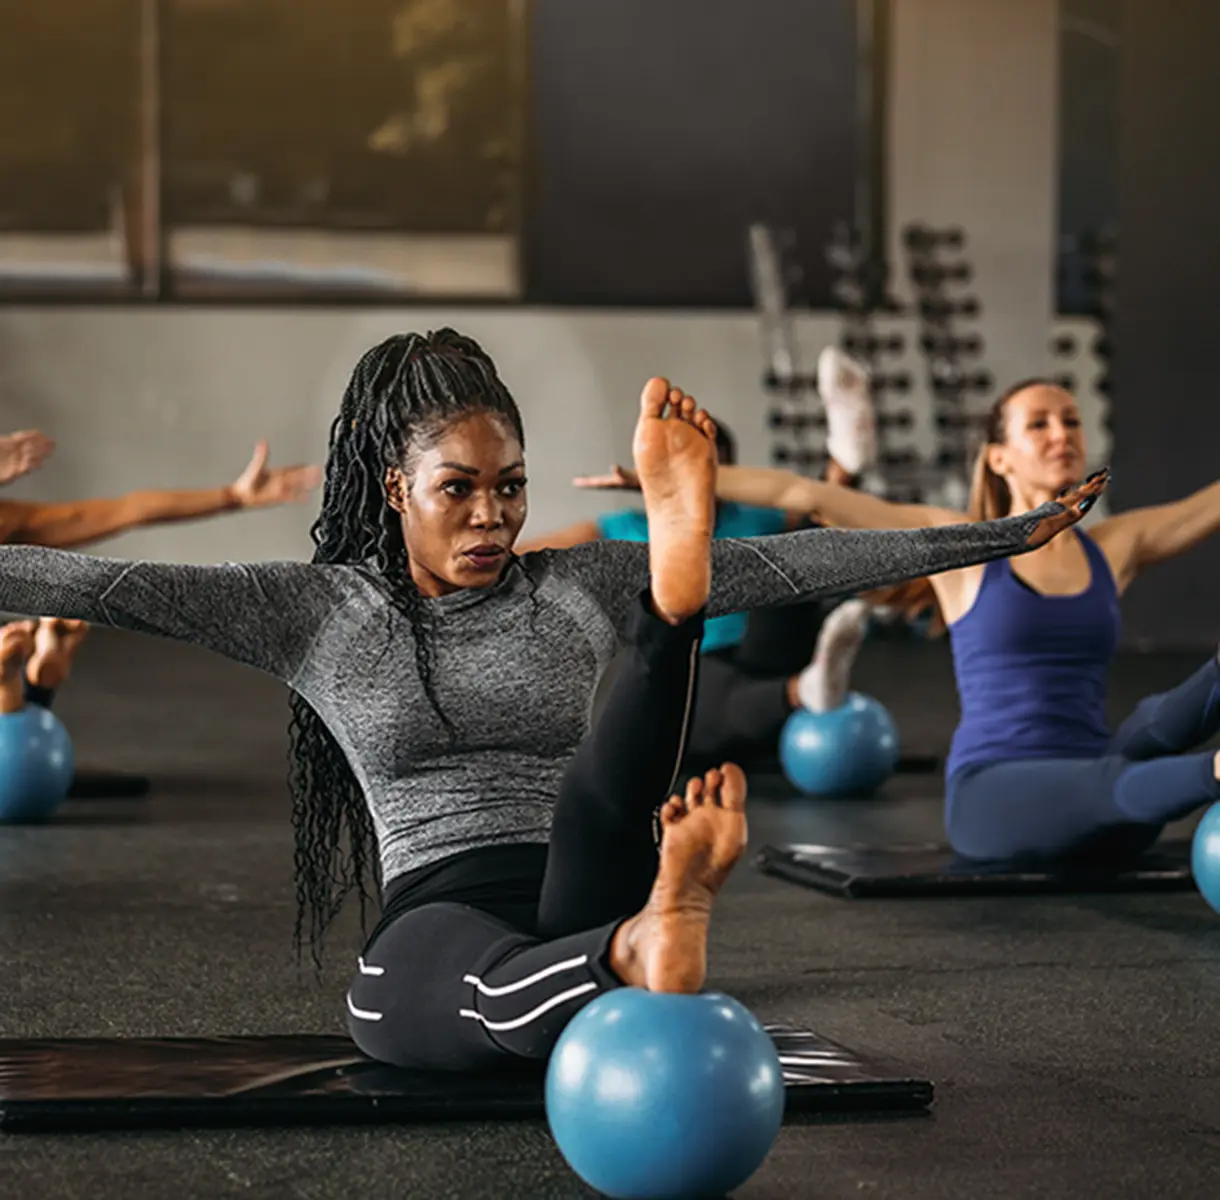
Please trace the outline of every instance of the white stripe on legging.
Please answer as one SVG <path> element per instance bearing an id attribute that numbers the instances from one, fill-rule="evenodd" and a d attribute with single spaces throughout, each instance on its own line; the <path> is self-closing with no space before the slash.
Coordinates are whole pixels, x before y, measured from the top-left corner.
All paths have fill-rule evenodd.
<path id="1" fill-rule="evenodd" d="M 358 1009 L 353 1003 L 349 992 L 347 996 L 347 1005 L 352 1016 L 362 1020 L 373 1021 L 380 1021 L 385 1014 L 368 1010 Z"/>
<path id="2" fill-rule="evenodd" d="M 694 695 L 697 665 L 702 643 L 701 640 L 692 644 L 690 661 L 688 668 L 688 685 L 678 750 L 670 783 L 661 802 L 666 803 L 673 793 L 681 768 L 688 736 Z"/>
<path id="3" fill-rule="evenodd" d="M 383 967 L 366 965 L 362 957 L 358 957 L 358 967 L 361 974 L 371 976 L 379 976 L 384 975 L 385 971 Z"/>
<path id="4" fill-rule="evenodd" d="M 475 986 L 481 995 L 492 997 L 506 995 L 523 989 L 541 980 L 563 971 L 586 965 L 588 961 L 588 955 L 580 956 L 551 965 L 515 982 L 501 986 L 491 986 L 484 984 L 478 976 L 468 974 L 463 977 L 463 982 Z"/>
<path id="5" fill-rule="evenodd" d="M 481 1022 L 486 1029 L 495 1032 L 517 1029 L 531 1022 L 557 1006 L 597 988 L 597 982 L 587 982 L 553 997 L 522 1016 L 509 1021 L 497 1022 L 490 1021 L 477 1011 L 466 1009 L 459 1009 L 459 1016 Z"/>

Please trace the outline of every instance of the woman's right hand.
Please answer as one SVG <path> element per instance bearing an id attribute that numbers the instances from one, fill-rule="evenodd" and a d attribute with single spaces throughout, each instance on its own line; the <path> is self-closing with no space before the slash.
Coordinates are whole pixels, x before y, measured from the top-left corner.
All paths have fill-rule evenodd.
<path id="1" fill-rule="evenodd" d="M 574 487 L 594 490 L 623 490 L 640 491 L 640 482 L 637 472 L 632 468 L 628 468 L 615 464 L 608 473 L 602 475 L 582 476 L 575 477 L 572 482 Z"/>

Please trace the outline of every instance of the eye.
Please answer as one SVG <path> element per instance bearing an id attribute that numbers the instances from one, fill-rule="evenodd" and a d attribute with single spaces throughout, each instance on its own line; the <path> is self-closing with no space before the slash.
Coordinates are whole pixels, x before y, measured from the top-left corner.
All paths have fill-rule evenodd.
<path id="1" fill-rule="evenodd" d="M 448 494 L 456 498 L 462 498 L 469 495 L 471 488 L 470 481 L 465 479 L 458 478 L 445 481 L 441 486 L 442 490 Z"/>
<path id="2" fill-rule="evenodd" d="M 514 498 L 520 495 L 527 483 L 525 477 L 507 481 L 502 485 L 501 490 L 503 495 L 509 498 Z"/>

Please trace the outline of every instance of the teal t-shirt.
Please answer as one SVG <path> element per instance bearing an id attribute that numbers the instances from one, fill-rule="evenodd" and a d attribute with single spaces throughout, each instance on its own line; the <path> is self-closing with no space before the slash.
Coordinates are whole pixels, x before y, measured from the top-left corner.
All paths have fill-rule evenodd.
<path id="1" fill-rule="evenodd" d="M 715 538 L 744 538 L 783 533 L 787 524 L 784 511 L 725 502 L 720 505 L 714 534 Z M 624 510 L 604 514 L 598 518 L 599 530 L 603 539 L 642 542 L 648 541 L 647 517 L 643 510 Z M 733 613 L 706 620 L 701 648 L 704 653 L 731 647 L 740 643 L 746 632 L 748 613 Z"/>

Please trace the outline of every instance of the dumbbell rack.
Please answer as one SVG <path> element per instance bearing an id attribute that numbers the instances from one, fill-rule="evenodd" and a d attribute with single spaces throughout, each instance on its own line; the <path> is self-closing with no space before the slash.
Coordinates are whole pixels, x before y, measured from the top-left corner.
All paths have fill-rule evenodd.
<path id="1" fill-rule="evenodd" d="M 824 424 L 808 402 L 816 390 L 816 376 L 801 371 L 791 316 L 791 293 L 801 277 L 793 253 L 793 237 L 789 231 L 778 232 L 760 223 L 749 228 L 748 249 L 755 303 L 758 310 L 766 366 L 762 381 L 764 389 L 775 398 L 768 415 L 768 426 L 775 435 L 771 456 L 772 464 L 805 473 L 818 473 L 824 468 L 825 448 L 814 444 L 811 434 Z"/>
<path id="2" fill-rule="evenodd" d="M 995 385 L 990 373 L 975 366 L 985 347 L 979 332 L 961 324 L 978 318 L 980 307 L 976 296 L 961 294 L 960 287 L 971 282 L 974 271 L 963 255 L 967 238 L 960 228 L 937 228 L 913 223 L 903 230 L 903 242 L 919 328 L 919 346 L 926 368 L 926 380 L 932 399 L 938 449 L 925 474 L 917 500 L 946 503 L 952 508 L 963 506 L 969 490 L 969 461 L 986 417 L 970 404 L 976 395 L 989 393 Z"/>

